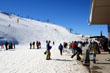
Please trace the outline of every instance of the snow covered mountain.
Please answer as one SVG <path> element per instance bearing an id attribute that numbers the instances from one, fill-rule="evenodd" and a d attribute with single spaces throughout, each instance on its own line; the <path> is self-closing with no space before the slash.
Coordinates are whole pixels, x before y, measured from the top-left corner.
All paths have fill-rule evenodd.
<path id="1" fill-rule="evenodd" d="M 7 14 L 9 13 L 0 12 L 0 41 L 12 41 L 18 44 L 25 44 L 30 42 L 31 41 L 44 41 L 49 40 L 58 42 L 71 41 L 77 40 L 81 40 L 82 39 L 78 36 L 74 34 L 72 34 L 66 29 L 64 27 L 53 24 L 41 22 L 34 20 L 23 18 L 16 16 L 12 14 L 13 15 Z"/>

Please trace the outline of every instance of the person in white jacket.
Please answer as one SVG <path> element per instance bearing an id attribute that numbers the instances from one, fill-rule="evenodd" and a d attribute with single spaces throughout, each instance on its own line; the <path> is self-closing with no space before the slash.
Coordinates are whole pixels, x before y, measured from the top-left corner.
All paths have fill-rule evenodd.
<path id="1" fill-rule="evenodd" d="M 78 43 L 78 47 L 82 50 L 82 43 L 80 43 L 82 42 Z M 81 54 L 82 56 L 82 51 Z"/>

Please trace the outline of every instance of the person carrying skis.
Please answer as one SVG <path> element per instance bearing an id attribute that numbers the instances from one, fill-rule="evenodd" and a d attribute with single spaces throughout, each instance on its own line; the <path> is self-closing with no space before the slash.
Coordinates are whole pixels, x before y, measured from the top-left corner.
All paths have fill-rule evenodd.
<path id="1" fill-rule="evenodd" d="M 60 51 L 60 55 L 62 55 L 63 46 L 60 42 L 60 44 L 58 48 Z"/>

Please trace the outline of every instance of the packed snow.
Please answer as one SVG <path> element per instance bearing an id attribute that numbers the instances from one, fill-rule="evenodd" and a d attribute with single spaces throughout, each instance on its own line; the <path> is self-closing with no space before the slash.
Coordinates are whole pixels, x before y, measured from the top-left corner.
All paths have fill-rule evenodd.
<path id="1" fill-rule="evenodd" d="M 63 52 L 63 55 L 61 56 L 58 49 L 58 44 L 61 43 L 65 42 L 82 40 L 83 39 L 74 34 L 72 34 L 66 29 L 64 27 L 53 24 L 41 22 L 29 19 L 23 18 L 17 17 L 19 16 L 5 14 L 1 12 L 0 13 L 0 41 L 6 41 L 10 42 L 11 41 L 17 43 L 16 49 L 11 49 L 7 51 L 5 49 L 1 49 L 0 47 L 0 73 L 89 73 L 87 69 L 83 66 L 81 62 L 76 60 L 75 58 L 71 59 L 71 51 L 65 49 Z M 55 41 L 55 45 L 53 47 L 52 45 L 51 54 L 51 60 L 46 60 L 46 55 L 44 55 L 44 53 L 46 49 L 46 45 L 45 41 L 48 40 Z M 42 45 L 42 48 L 40 49 L 29 49 L 29 43 L 35 41 L 41 41 Z"/>
<path id="2" fill-rule="evenodd" d="M 62 56 L 61 56 L 59 51 L 56 46 L 53 46 L 53 47 L 51 51 L 51 58 L 53 59 L 49 60 L 46 60 L 46 55 L 44 55 L 44 53 L 46 49 L 42 48 L 43 49 L 31 49 L 30 51 L 29 47 L 25 46 L 17 46 L 17 48 L 13 50 L 3 51 L 4 50 L 0 51 L 0 73 L 89 73 L 88 71 L 80 62 L 70 58 L 71 54 L 67 52 L 64 51 Z"/>

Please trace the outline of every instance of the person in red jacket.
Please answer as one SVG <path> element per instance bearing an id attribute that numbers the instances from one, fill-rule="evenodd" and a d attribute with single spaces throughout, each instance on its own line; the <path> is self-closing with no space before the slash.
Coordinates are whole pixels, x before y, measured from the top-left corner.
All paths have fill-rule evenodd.
<path id="1" fill-rule="evenodd" d="M 2 41 L 1 44 L 1 48 L 4 48 L 4 45 Z"/>
<path id="2" fill-rule="evenodd" d="M 72 42 L 72 54 L 71 58 L 73 58 L 76 54 L 76 46 L 75 42 Z"/>
<path id="3" fill-rule="evenodd" d="M 38 41 L 36 42 L 37 48 L 38 50 L 39 48 L 39 42 Z"/>

